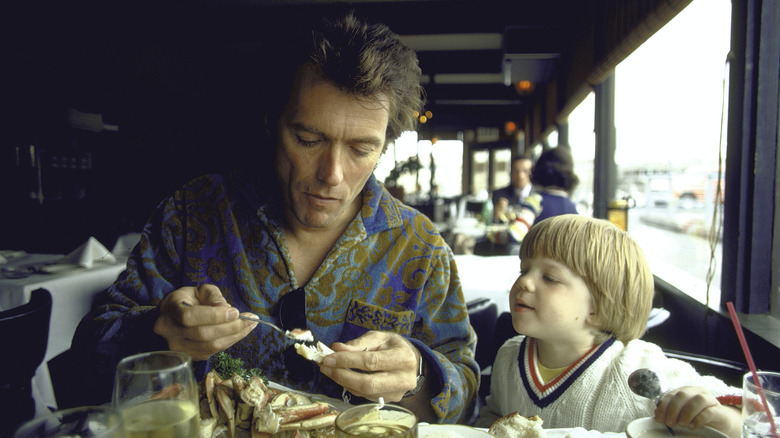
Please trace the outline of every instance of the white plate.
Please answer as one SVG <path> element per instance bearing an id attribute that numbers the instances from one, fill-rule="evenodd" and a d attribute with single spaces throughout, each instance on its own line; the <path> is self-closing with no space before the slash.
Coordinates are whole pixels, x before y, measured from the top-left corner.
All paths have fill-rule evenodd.
<path id="1" fill-rule="evenodd" d="M 670 437 L 664 425 L 655 421 L 652 417 L 638 419 L 631 422 L 626 429 L 626 433 L 629 438 L 665 438 Z M 704 426 L 694 430 L 678 427 L 672 428 L 677 438 L 688 438 L 692 437 L 711 438 L 728 438 L 726 435 L 712 428 Z"/>
<path id="2" fill-rule="evenodd" d="M 462 438 L 477 438 L 494 437 L 487 432 L 483 430 L 463 425 L 450 425 L 428 424 L 421 424 L 418 429 L 418 434 L 420 438 L 425 437 L 435 438 L 436 437 L 449 438 L 458 436 Z"/>
<path id="3" fill-rule="evenodd" d="M 66 263 L 59 263 L 55 264 L 43 265 L 40 269 L 42 271 L 49 274 L 57 274 L 83 269 L 83 266 L 78 264 Z"/>

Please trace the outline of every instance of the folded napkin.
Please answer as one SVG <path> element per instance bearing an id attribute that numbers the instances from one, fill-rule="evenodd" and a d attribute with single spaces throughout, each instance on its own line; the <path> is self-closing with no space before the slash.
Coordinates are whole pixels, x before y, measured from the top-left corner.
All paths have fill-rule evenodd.
<path id="1" fill-rule="evenodd" d="M 63 264 L 73 264 L 87 268 L 91 268 L 95 262 L 99 262 L 116 263 L 116 257 L 109 251 L 95 238 L 91 236 L 88 241 L 66 256 L 57 262 Z"/>
<path id="2" fill-rule="evenodd" d="M 140 241 L 141 233 L 128 233 L 118 237 L 116 242 L 114 246 L 111 251 L 113 255 L 119 258 L 124 259 L 128 258 L 131 253 L 133 249 L 138 243 Z"/>

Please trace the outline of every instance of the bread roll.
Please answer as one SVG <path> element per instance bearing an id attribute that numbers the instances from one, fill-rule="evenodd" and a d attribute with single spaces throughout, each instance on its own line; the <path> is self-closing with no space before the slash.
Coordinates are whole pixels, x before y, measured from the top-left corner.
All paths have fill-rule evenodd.
<path id="1" fill-rule="evenodd" d="M 499 438 L 545 438 L 546 434 L 542 426 L 543 420 L 536 415 L 529 418 L 520 415 L 516 412 L 497 419 L 489 429 L 489 433 Z"/>

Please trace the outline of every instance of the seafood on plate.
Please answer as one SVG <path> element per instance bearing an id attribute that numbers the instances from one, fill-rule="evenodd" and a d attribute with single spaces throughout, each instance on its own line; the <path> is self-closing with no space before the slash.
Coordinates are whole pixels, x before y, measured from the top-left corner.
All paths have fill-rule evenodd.
<path id="1" fill-rule="evenodd" d="M 243 377 L 235 373 L 230 379 L 222 379 L 216 372 L 210 371 L 199 385 L 200 405 L 200 438 L 263 438 L 267 437 L 296 438 L 333 436 L 335 432 L 334 423 L 338 413 L 330 404 L 314 400 L 303 394 L 269 388 L 259 376 Z"/>

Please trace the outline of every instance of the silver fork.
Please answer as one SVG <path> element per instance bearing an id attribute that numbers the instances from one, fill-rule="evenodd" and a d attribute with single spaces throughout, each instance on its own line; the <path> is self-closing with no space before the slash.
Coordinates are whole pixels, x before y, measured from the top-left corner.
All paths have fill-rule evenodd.
<path id="1" fill-rule="evenodd" d="M 312 339 L 303 339 L 296 336 L 289 331 L 283 329 L 272 323 L 254 317 L 248 316 L 239 315 L 239 319 L 250 321 L 258 323 L 263 324 L 277 331 L 287 338 L 303 344 L 309 346 L 315 346 L 317 343 L 312 334 Z"/>
<path id="2" fill-rule="evenodd" d="M 302 339 L 297 337 L 289 331 L 285 330 L 270 322 L 265 321 L 260 319 L 256 317 L 249 316 L 239 315 L 239 319 L 258 323 L 263 324 L 275 330 L 280 333 L 287 338 L 304 344 L 310 346 L 316 345 L 317 341 L 315 340 L 308 340 Z M 181 304 L 187 307 L 192 307 L 192 304 L 188 302 L 182 301 Z M 312 336 L 313 339 L 313 333 Z"/>

